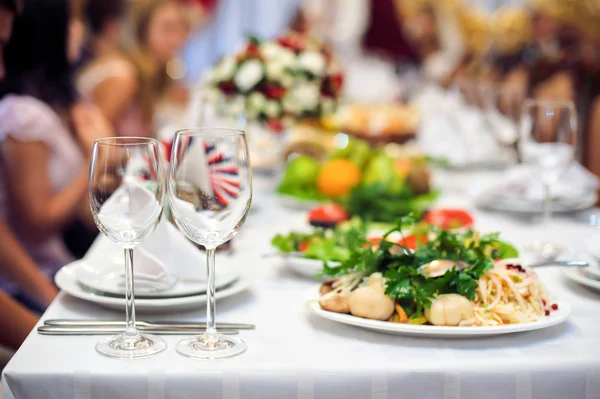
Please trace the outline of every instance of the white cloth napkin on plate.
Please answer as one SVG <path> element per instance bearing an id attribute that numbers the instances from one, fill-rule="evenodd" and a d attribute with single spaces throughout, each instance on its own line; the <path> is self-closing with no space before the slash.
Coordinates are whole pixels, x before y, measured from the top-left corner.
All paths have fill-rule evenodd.
<path id="1" fill-rule="evenodd" d="M 203 254 L 196 246 L 186 239 L 180 231 L 168 221 L 162 220 L 152 234 L 134 249 L 134 281 L 137 289 L 151 288 L 158 289 L 162 288 L 167 289 L 171 287 L 174 279 L 199 280 L 202 275 L 202 268 L 205 263 Z M 122 247 L 101 234 L 95 241 L 83 259 L 88 267 L 101 266 L 101 273 L 115 273 L 118 278 L 117 284 L 124 285 L 124 256 Z M 106 268 L 107 264 L 112 265 Z"/>
<path id="2" fill-rule="evenodd" d="M 453 166 L 463 166 L 470 163 L 477 163 L 497 159 L 502 155 L 499 147 L 484 120 L 484 116 L 480 110 L 466 104 L 460 96 L 432 87 L 427 87 L 415 100 L 414 104 L 419 108 L 423 116 L 417 138 L 419 144 L 425 153 L 432 156 L 444 158 Z"/>
<path id="3" fill-rule="evenodd" d="M 498 180 L 483 190 L 481 195 L 490 196 L 497 196 L 503 198 L 523 198 L 531 202 L 542 202 L 544 199 L 544 187 L 540 179 L 536 177 L 530 166 L 526 165 L 518 165 L 508 170 L 504 175 L 502 179 Z M 551 196 L 556 201 L 567 201 L 576 199 L 595 191 L 600 187 L 600 180 L 578 163 L 574 163 L 556 184 L 551 187 Z"/>

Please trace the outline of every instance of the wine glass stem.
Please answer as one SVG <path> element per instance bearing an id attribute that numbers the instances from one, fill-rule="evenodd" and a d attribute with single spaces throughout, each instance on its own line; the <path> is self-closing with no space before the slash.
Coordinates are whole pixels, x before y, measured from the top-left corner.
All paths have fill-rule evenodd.
<path id="1" fill-rule="evenodd" d="M 126 326 L 125 335 L 132 336 L 138 335 L 138 332 L 136 328 L 135 307 L 134 300 L 134 291 L 133 268 L 133 248 L 124 248 L 125 260 L 125 279 L 126 287 L 125 291 L 126 307 Z"/>
<path id="2" fill-rule="evenodd" d="M 216 340 L 216 335 L 217 333 L 215 319 L 216 306 L 215 301 L 215 248 L 206 248 L 207 266 L 207 322 L 205 336 L 207 341 Z"/>
<path id="3" fill-rule="evenodd" d="M 544 199 L 543 220 L 543 224 L 545 229 L 549 229 L 552 218 L 552 207 L 551 188 L 551 184 L 544 184 Z"/>

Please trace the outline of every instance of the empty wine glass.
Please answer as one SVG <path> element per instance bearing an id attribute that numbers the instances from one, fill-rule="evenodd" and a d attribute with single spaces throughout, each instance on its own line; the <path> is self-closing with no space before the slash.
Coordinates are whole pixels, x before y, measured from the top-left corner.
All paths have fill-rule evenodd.
<path id="1" fill-rule="evenodd" d="M 173 218 L 183 233 L 192 241 L 206 248 L 207 282 L 207 324 L 205 334 L 181 341 L 176 348 L 179 353 L 190 357 L 211 359 L 234 356 L 245 351 L 246 345 L 242 340 L 217 333 L 215 326 L 215 253 L 216 247 L 232 238 L 239 230 L 243 224 L 250 208 L 252 196 L 252 180 L 248 148 L 244 132 L 238 130 L 210 128 L 199 128 L 177 131 L 172 148 L 168 184 L 168 196 Z"/>
<path id="2" fill-rule="evenodd" d="M 134 295 L 133 266 L 133 249 L 155 230 L 163 211 L 164 185 L 164 177 L 159 154 L 159 144 L 155 139 L 130 137 L 98 139 L 94 144 L 89 173 L 89 197 L 92 214 L 99 230 L 107 237 L 124 248 L 125 258 L 126 329 L 122 334 L 100 341 L 96 346 L 96 350 L 105 356 L 117 358 L 135 358 L 149 356 L 163 351 L 167 345 L 160 337 L 142 334 L 136 329 Z"/>
<path id="3" fill-rule="evenodd" d="M 543 222 L 546 226 L 546 231 L 551 231 L 550 223 L 552 218 L 552 197 L 551 192 L 552 186 L 556 184 L 572 164 L 577 150 L 577 119 L 575 107 L 572 102 L 565 101 L 527 100 L 524 104 L 522 117 L 519 147 L 523 161 L 530 165 L 533 173 L 542 183 L 544 190 Z M 530 249 L 539 257 L 545 259 L 555 259 L 561 252 L 560 247 L 551 242 L 534 241 Z"/>

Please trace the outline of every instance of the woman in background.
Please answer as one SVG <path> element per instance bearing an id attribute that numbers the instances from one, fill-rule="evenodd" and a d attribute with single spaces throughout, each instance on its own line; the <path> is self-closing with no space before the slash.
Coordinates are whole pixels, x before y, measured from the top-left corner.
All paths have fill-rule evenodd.
<path id="1" fill-rule="evenodd" d="M 83 17 L 86 22 L 90 36 L 86 44 L 83 49 L 81 58 L 79 62 L 81 68 L 93 60 L 115 52 L 119 49 L 123 39 L 123 22 L 126 6 L 126 0 L 86 0 L 83 9 Z"/>
<path id="2" fill-rule="evenodd" d="M 73 12 L 68 0 L 25 0 L 23 13 L 16 18 L 12 38 L 5 50 L 6 77 L 0 88 L 0 212 L 34 261 L 50 276 L 72 259 L 59 234 L 71 223 L 78 218 L 92 223 L 87 196 L 87 168 L 93 142 L 96 138 L 110 135 L 110 127 L 103 120 L 101 114 L 88 107 L 76 105 L 77 96 L 71 76 L 71 65 L 78 57 L 83 34 L 80 22 L 71 17 Z"/>
<path id="3" fill-rule="evenodd" d="M 80 90 L 85 98 L 98 106 L 104 115 L 112 124 L 117 135 L 155 137 L 153 119 L 157 103 L 164 96 L 169 85 L 169 78 L 167 74 L 167 63 L 177 55 L 187 37 L 188 30 L 181 3 L 171 0 L 137 0 L 133 2 L 131 27 L 133 28 L 131 42 L 126 51 L 109 54 L 101 54 L 82 72 L 78 82 Z"/>

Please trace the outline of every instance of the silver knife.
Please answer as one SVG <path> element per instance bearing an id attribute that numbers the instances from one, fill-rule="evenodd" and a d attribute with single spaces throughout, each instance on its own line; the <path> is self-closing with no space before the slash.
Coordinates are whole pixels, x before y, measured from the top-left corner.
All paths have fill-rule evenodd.
<path id="1" fill-rule="evenodd" d="M 105 320 L 86 320 L 64 319 L 50 319 L 44 321 L 44 325 L 51 326 L 78 327 L 118 327 L 125 328 L 126 324 L 125 321 Z M 182 329 L 206 330 L 206 325 L 202 323 L 192 322 L 153 322 L 137 321 L 136 326 L 140 328 Z M 217 323 L 216 328 L 219 329 L 234 329 L 238 330 L 243 329 L 254 329 L 255 325 L 251 324 L 233 323 Z"/>
<path id="2" fill-rule="evenodd" d="M 119 334 L 123 332 L 123 328 L 105 327 L 72 327 L 50 326 L 39 326 L 37 330 L 39 334 L 44 335 L 108 335 Z M 195 333 L 200 333 L 203 331 L 188 329 L 170 329 L 148 328 L 139 328 L 139 331 L 141 331 L 158 335 L 192 335 Z M 240 333 L 236 330 L 220 330 L 219 333 L 227 335 L 232 335 Z"/>

